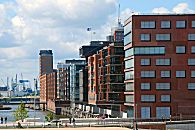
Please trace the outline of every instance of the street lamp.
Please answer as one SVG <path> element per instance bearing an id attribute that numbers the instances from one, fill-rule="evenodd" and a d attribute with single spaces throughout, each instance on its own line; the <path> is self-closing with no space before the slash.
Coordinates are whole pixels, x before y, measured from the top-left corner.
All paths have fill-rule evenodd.
<path id="1" fill-rule="evenodd" d="M 35 125 L 36 110 L 36 98 L 35 100 L 36 96 L 36 92 L 37 84 L 37 79 L 34 78 L 34 127 Z"/>
<path id="2" fill-rule="evenodd" d="M 135 116 L 135 130 L 138 130 L 137 125 L 137 113 L 138 115 L 137 110 L 137 102 L 136 104 L 135 113 L 136 111 Z"/>

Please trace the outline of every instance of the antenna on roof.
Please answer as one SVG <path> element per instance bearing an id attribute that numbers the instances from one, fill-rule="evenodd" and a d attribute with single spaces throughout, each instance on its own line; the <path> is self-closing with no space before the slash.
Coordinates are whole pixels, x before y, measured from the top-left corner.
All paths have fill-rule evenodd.
<path id="1" fill-rule="evenodd" d="M 120 3 L 118 6 L 118 25 L 120 28 L 121 24 L 120 13 Z"/>

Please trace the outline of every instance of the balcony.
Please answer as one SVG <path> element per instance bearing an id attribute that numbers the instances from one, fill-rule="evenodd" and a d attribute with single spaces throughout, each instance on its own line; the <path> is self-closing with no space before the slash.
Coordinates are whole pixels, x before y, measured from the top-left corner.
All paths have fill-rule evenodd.
<path id="1" fill-rule="evenodd" d="M 124 92 L 125 90 L 125 86 L 124 85 L 112 84 L 110 86 L 110 91 L 113 92 Z"/>
<path id="2" fill-rule="evenodd" d="M 115 42 L 114 45 L 116 47 L 124 47 L 124 43 L 120 42 L 122 43 Z"/>

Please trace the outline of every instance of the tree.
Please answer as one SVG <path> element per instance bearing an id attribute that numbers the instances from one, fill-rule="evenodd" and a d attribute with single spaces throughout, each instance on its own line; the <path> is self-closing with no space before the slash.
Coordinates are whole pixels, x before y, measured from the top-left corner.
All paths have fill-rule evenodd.
<path id="1" fill-rule="evenodd" d="M 54 114 L 51 112 L 50 112 L 45 116 L 45 120 L 49 122 L 53 120 L 54 118 Z"/>
<path id="2" fill-rule="evenodd" d="M 22 123 L 24 119 L 28 117 L 28 112 L 25 108 L 25 104 L 23 103 L 21 103 L 18 107 L 14 113 L 14 114 L 16 121 L 18 120 L 22 120 Z"/>

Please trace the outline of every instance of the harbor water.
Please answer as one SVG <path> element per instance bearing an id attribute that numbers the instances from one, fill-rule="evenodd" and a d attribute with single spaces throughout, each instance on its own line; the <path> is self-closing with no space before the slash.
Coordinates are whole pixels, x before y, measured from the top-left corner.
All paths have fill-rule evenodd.
<path id="1" fill-rule="evenodd" d="M 3 117 L 4 120 L 6 116 L 7 117 L 7 121 L 8 123 L 11 122 L 15 122 L 14 112 L 18 107 L 18 105 L 9 105 L 6 107 L 10 107 L 13 109 L 7 110 L 0 110 L 0 117 Z M 45 118 L 45 117 L 47 114 L 47 112 L 40 110 L 35 110 L 35 111 L 31 109 L 27 108 L 26 108 L 28 111 L 28 115 L 29 117 L 27 118 L 35 118 L 33 117 L 38 118 L 40 118 L 40 122 L 41 121 L 43 122 Z"/>

